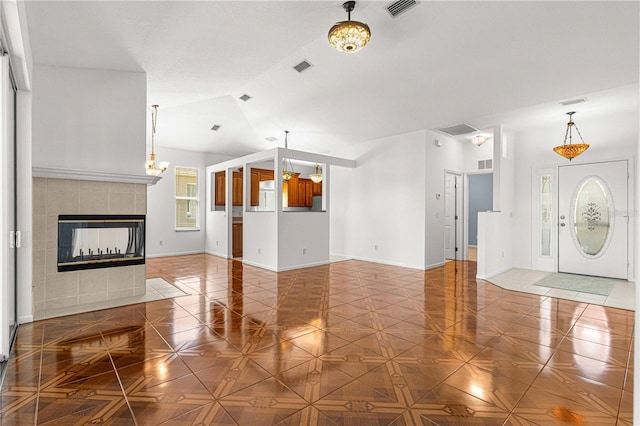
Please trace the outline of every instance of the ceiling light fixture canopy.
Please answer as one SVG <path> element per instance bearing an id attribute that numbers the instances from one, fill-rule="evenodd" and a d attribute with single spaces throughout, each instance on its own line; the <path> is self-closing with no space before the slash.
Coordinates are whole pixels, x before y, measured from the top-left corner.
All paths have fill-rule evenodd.
<path id="1" fill-rule="evenodd" d="M 147 176 L 148 175 L 157 176 L 164 172 L 169 167 L 169 162 L 164 161 L 156 163 L 156 155 L 154 149 L 154 136 L 156 131 L 157 117 L 157 109 L 159 105 L 152 105 L 152 111 L 151 120 L 152 124 L 151 145 L 151 150 L 150 159 L 146 161 L 145 166 Z"/>
<path id="2" fill-rule="evenodd" d="M 317 163 L 316 162 L 315 169 L 315 173 L 309 175 L 310 180 L 315 183 L 321 183 L 323 179 L 322 170 L 321 166 Z"/>
<path id="3" fill-rule="evenodd" d="M 481 135 L 476 135 L 472 137 L 471 136 L 471 141 L 474 145 L 479 147 L 480 146 L 484 144 L 487 140 L 487 139 L 485 136 Z"/>
<path id="4" fill-rule="evenodd" d="M 290 158 L 283 158 L 282 181 L 286 182 L 292 179 L 296 174 L 294 170 Z M 288 149 L 288 135 L 289 131 L 285 129 L 285 149 Z"/>
<path id="5" fill-rule="evenodd" d="M 350 14 L 354 9 L 356 1 L 346 1 L 342 6 L 348 14 L 348 20 L 337 22 L 330 30 L 328 34 L 328 38 L 331 45 L 339 51 L 347 53 L 356 52 L 362 49 L 368 42 L 371 36 L 370 28 L 367 24 L 357 21 L 350 20 Z"/>
<path id="6" fill-rule="evenodd" d="M 576 124 L 573 122 L 572 117 L 575 111 L 567 112 L 570 118 L 566 128 L 564 140 L 563 144 L 555 147 L 553 149 L 556 153 L 570 160 L 570 161 L 582 153 L 589 148 L 589 144 L 584 143 L 584 141 Z M 572 144 L 572 130 L 574 127 L 582 143 L 578 144 Z M 567 145 L 567 138 L 569 142 Z"/>

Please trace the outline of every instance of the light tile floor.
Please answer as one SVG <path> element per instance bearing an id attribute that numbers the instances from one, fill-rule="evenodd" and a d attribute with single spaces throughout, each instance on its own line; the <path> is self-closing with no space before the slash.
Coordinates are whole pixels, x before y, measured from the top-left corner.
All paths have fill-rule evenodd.
<path id="1" fill-rule="evenodd" d="M 486 280 L 505 289 L 547 296 L 617 308 L 631 310 L 635 310 L 635 283 L 617 279 L 611 292 L 608 296 L 603 296 L 580 292 L 552 288 L 534 285 L 534 283 L 552 273 L 547 272 L 513 268 L 501 274 Z"/>
<path id="2" fill-rule="evenodd" d="M 146 293 L 142 295 L 103 301 L 90 304 L 85 304 L 81 306 L 73 306 L 46 310 L 34 319 L 39 320 L 75 314 L 83 312 L 111 308 L 139 303 L 148 302 L 187 295 L 188 294 L 161 278 L 149 278 L 146 283 Z"/>

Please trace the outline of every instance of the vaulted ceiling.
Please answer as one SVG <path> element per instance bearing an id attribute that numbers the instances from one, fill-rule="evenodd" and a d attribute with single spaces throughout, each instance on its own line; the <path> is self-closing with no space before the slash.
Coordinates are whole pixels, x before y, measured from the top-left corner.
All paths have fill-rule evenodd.
<path id="1" fill-rule="evenodd" d="M 390 2 L 358 1 L 351 18 L 368 23 L 372 31 L 371 41 L 362 51 L 352 54 L 339 53 L 327 43 L 327 30 L 337 21 L 347 19 L 339 1 L 148 1 L 27 1 L 26 6 L 29 34 L 35 64 L 145 72 L 148 79 L 148 104 L 160 104 L 156 141 L 159 146 L 233 155 L 241 155 L 283 145 L 283 130 L 290 130 L 290 148 L 330 154 L 341 146 L 420 129 L 432 129 L 464 122 L 480 128 L 501 124 L 514 127 L 534 126 L 550 120 L 562 125 L 567 108 L 557 102 L 586 95 L 590 101 L 583 105 L 588 111 L 611 113 L 620 108 L 638 108 L 639 46 L 639 2 L 597 2 L 555 1 L 543 2 L 425 1 L 393 19 L 385 8 Z M 305 59 L 314 66 L 299 74 L 292 67 Z M 245 93 L 252 97 L 246 103 L 238 98 Z M 215 123 L 221 126 L 217 132 L 210 129 Z"/>

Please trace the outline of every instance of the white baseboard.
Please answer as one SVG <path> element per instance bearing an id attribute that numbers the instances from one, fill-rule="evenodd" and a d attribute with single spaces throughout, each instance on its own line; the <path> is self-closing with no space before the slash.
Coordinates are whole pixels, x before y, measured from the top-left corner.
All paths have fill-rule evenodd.
<path id="1" fill-rule="evenodd" d="M 243 259 L 242 262 L 243 264 L 247 264 L 247 265 L 256 267 L 264 269 L 275 272 L 278 272 L 277 268 L 275 268 L 271 266 L 257 263 L 246 260 Z"/>
<path id="2" fill-rule="evenodd" d="M 477 274 L 476 277 L 478 279 L 487 280 L 495 276 L 508 271 L 514 268 L 510 267 L 506 267 L 496 271 L 486 274 L 482 274 L 484 275 Z"/>
<path id="3" fill-rule="evenodd" d="M 322 261 L 320 262 L 316 262 L 307 264 L 297 265 L 280 268 L 279 267 L 277 271 L 279 272 L 292 270 L 306 268 L 324 265 L 330 264 L 330 262 L 328 261 Z"/>
<path id="4" fill-rule="evenodd" d="M 34 319 L 33 315 L 25 315 L 23 316 L 19 316 L 18 319 L 18 324 L 23 324 L 30 323 L 34 321 Z"/>
<path id="5" fill-rule="evenodd" d="M 427 265 L 426 265 L 424 269 L 427 270 L 433 269 L 444 266 L 447 263 L 445 262 L 438 262 L 438 263 Z"/>
<path id="6" fill-rule="evenodd" d="M 169 253 L 153 254 L 148 254 L 144 256 L 147 258 L 156 258 L 167 257 L 178 256 L 187 255 L 198 254 L 202 254 L 205 252 L 203 251 L 190 251 L 188 252 L 173 252 Z"/>
<path id="7" fill-rule="evenodd" d="M 221 253 L 212 252 L 212 251 L 205 250 L 205 254 L 207 254 L 221 258 L 225 259 L 229 259 L 228 258 L 225 254 Z"/>
<path id="8" fill-rule="evenodd" d="M 382 264 L 394 266 L 404 267 L 413 269 L 424 270 L 425 268 L 421 265 L 417 265 L 400 262 L 387 261 L 379 259 L 371 258 L 356 256 L 349 256 L 356 260 L 360 260 L 369 262 Z"/>

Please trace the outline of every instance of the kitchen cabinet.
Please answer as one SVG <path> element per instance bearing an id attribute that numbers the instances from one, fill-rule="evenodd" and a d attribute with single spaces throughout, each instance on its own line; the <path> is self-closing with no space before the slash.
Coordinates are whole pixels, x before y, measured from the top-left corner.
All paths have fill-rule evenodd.
<path id="1" fill-rule="evenodd" d="M 283 190 L 283 194 L 286 192 L 288 197 L 288 207 L 312 207 L 313 203 L 313 183 L 310 179 L 294 177 L 286 183 L 287 191 Z"/>
<path id="2" fill-rule="evenodd" d="M 232 206 L 243 206 L 243 173 L 234 171 L 232 174 Z"/>
<path id="3" fill-rule="evenodd" d="M 232 258 L 243 257 L 243 223 L 232 223 Z"/>
<path id="4" fill-rule="evenodd" d="M 256 169 L 251 169 L 250 178 L 250 206 L 259 206 L 259 192 L 260 172 Z"/>
<path id="5" fill-rule="evenodd" d="M 213 203 L 217 206 L 225 206 L 226 202 L 226 171 L 215 172 L 215 178 L 214 176 L 215 184 L 215 203 Z"/>
<path id="6" fill-rule="evenodd" d="M 313 183 L 312 181 L 312 196 L 322 196 L 322 182 L 317 183 Z"/>

